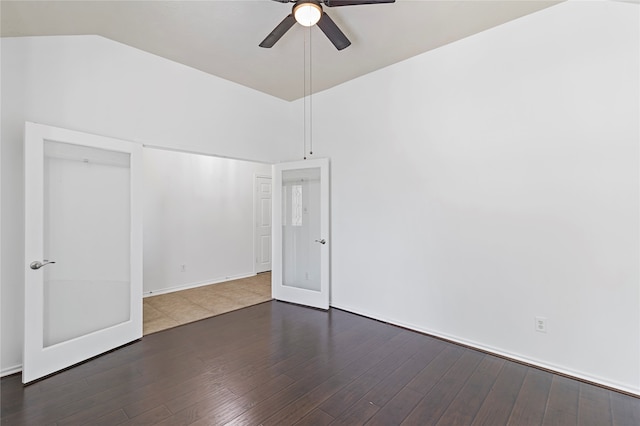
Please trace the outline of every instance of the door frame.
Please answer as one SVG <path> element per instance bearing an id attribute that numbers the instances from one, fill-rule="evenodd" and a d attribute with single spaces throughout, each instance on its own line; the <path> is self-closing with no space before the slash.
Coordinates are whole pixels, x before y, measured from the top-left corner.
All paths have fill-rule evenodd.
<path id="1" fill-rule="evenodd" d="M 30 122 L 25 122 L 25 157 L 25 242 L 24 335 L 22 381 L 26 384 L 106 352 L 142 337 L 142 302 L 143 254 L 142 197 L 143 191 L 142 144 L 84 133 Z M 130 272 L 131 276 L 130 313 L 129 321 L 119 324 L 45 348 L 43 342 L 43 271 L 30 269 L 29 262 L 43 258 L 44 207 L 42 197 L 44 189 L 44 140 L 68 143 L 130 154 L 130 234 Z"/>
<path id="2" fill-rule="evenodd" d="M 253 215 L 254 222 L 253 235 L 254 268 L 253 269 L 254 274 L 257 274 L 257 267 L 259 251 L 259 242 L 257 238 L 257 225 L 258 225 L 256 221 L 258 213 L 260 207 L 257 202 L 257 194 L 259 193 L 258 180 L 260 178 L 270 179 L 271 183 L 271 216 L 273 211 L 273 179 L 271 175 L 269 175 L 254 173 L 254 178 L 253 182 L 254 188 L 253 194 L 254 198 L 253 203 L 254 208 Z M 272 222 L 271 231 L 271 238 L 273 238 L 273 224 Z M 273 266 L 273 253 L 271 253 L 271 263 Z"/>
<path id="3" fill-rule="evenodd" d="M 329 157 L 307 160 L 274 164 L 272 168 L 273 177 L 272 184 L 272 297 L 275 299 L 326 310 L 329 310 L 331 293 L 331 278 L 330 259 L 331 255 L 330 212 L 330 164 Z M 282 266 L 282 172 L 288 170 L 307 169 L 320 168 L 320 238 L 326 242 L 321 245 L 320 254 L 320 292 L 289 286 L 283 286 L 282 281 L 283 274 Z"/>

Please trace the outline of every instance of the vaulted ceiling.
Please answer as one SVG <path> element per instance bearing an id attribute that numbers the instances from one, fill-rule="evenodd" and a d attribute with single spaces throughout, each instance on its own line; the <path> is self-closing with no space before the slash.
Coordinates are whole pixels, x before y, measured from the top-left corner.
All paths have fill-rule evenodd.
<path id="1" fill-rule="evenodd" d="M 291 10 L 291 5 L 269 0 L 149 1 L 15 1 L 1 0 L 0 35 L 4 37 L 58 35 L 99 35 L 186 65 L 259 91 L 287 100 L 294 100 L 311 91 L 318 92 L 373 71 L 504 23 L 554 5 L 559 1 L 532 0 L 467 1 L 398 0 L 392 4 L 324 8 L 353 44 L 346 49 L 338 52 L 317 26 L 310 29 L 295 24 L 271 50 L 257 46 Z"/>

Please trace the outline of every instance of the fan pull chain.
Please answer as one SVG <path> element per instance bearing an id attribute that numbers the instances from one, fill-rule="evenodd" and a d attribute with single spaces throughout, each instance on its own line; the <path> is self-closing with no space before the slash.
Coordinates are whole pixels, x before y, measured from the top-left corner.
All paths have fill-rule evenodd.
<path id="1" fill-rule="evenodd" d="M 312 61 L 312 34 L 311 27 L 309 27 L 309 125 L 310 129 L 309 134 L 309 154 L 313 156 L 313 103 L 312 105 L 313 88 L 312 84 L 313 84 L 312 72 L 313 68 Z"/>
<path id="2" fill-rule="evenodd" d="M 303 48 L 303 159 L 305 160 L 307 159 L 306 154 L 306 138 L 307 134 L 306 127 L 306 44 L 307 46 L 306 33 L 303 39 L 304 39 Z"/>

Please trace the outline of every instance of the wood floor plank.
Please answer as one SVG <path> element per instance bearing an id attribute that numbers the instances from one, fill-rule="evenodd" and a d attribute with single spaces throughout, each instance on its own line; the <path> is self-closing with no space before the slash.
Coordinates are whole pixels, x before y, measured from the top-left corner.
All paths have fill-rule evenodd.
<path id="1" fill-rule="evenodd" d="M 163 404 L 157 407 L 139 415 L 122 424 L 124 426 L 130 426 L 151 425 L 155 425 L 159 422 L 171 416 L 172 414 Z"/>
<path id="2" fill-rule="evenodd" d="M 123 401 L 120 398 L 117 403 L 122 403 L 125 411 L 128 416 L 132 418 L 137 416 L 142 413 L 184 393 L 184 388 L 196 388 L 201 390 L 201 392 L 205 392 L 221 386 L 216 380 L 217 376 L 209 373 L 206 369 L 197 369 L 198 373 L 194 375 L 188 369 L 179 375 L 169 374 L 165 375 L 161 374 L 156 375 L 164 378 L 148 382 L 137 390 L 135 399 L 128 398 Z"/>
<path id="3" fill-rule="evenodd" d="M 225 389 L 219 392 L 211 393 L 205 396 L 197 402 L 173 414 L 162 421 L 157 423 L 158 426 L 190 425 L 211 415 L 219 409 L 223 409 L 230 404 L 237 405 L 246 405 L 246 400 Z"/>
<path id="4" fill-rule="evenodd" d="M 472 422 L 497 378 L 500 371 L 505 363 L 503 359 L 487 355 L 483 359 L 462 389 L 446 410 L 438 421 L 437 425 L 442 426 L 448 425 L 452 426 L 463 425 L 470 425 Z"/>
<path id="5" fill-rule="evenodd" d="M 149 335 L 142 340 L 118 349 L 26 387 L 22 386 L 18 374 L 0 379 L 0 424 L 13 426 L 153 424 L 161 425 L 284 424 L 314 425 L 339 424 L 421 424 L 526 425 L 535 424 L 640 425 L 640 399 L 603 389 L 471 350 L 460 346 L 336 309 L 325 312 L 274 301 Z"/>
<path id="6" fill-rule="evenodd" d="M 0 396 L 2 399 L 2 407 L 9 406 L 14 403 L 23 399 L 25 395 L 21 385 L 21 374 L 14 374 L 7 376 L 3 377 L 0 381 Z M 34 392 L 36 389 L 34 386 Z"/>
<path id="7" fill-rule="evenodd" d="M 81 393 L 82 398 L 72 404 L 56 403 L 63 408 L 59 412 L 62 417 L 61 424 L 75 424 L 84 418 L 102 415 L 115 409 L 125 402 L 130 400 L 117 389 L 112 389 L 101 392 L 97 392 L 106 385 L 98 380 L 108 374 L 113 375 L 113 369 L 108 369 L 90 381 L 98 386 L 98 391 L 93 386 L 89 393 L 85 390 Z M 166 379 L 159 382 L 161 388 L 182 376 L 186 377 L 190 374 L 198 374 L 195 368 L 198 363 L 190 360 L 177 363 L 173 361 L 173 356 L 165 357 L 155 354 L 149 358 L 149 363 L 158 358 L 163 358 L 170 362 L 173 373 L 169 375 L 165 374 L 158 376 Z M 142 375 L 135 375 L 135 381 L 123 381 L 123 389 L 137 390 L 136 397 L 152 392 L 149 386 L 143 387 Z M 50 417 L 49 405 L 45 405 L 40 419 L 32 416 L 31 421 L 35 424 Z M 131 364 L 126 367 L 126 373 L 131 372 Z M 174 353 L 173 348 L 169 348 L 166 353 Z M 175 368 L 179 366 L 185 370 L 181 372 Z M 46 403 L 56 402 L 54 397 Z M 123 375 L 118 369 L 115 374 Z M 152 406 L 158 405 L 156 401 Z M 54 394 L 55 398 L 59 394 Z"/>
<path id="8" fill-rule="evenodd" d="M 545 413 L 543 420 L 543 425 L 560 425 L 577 424 L 578 414 L 579 387 L 580 383 L 574 380 L 561 376 L 554 375 L 552 381 Z"/>
<path id="9" fill-rule="evenodd" d="M 372 333 L 373 329 L 354 329 L 349 333 L 336 336 L 337 343 L 341 344 L 337 349 L 331 352 L 322 353 L 308 360 L 308 362 L 297 368 L 287 371 L 286 374 L 295 379 L 305 377 L 312 373 L 317 369 L 319 365 L 328 365 L 331 363 L 352 362 L 355 354 L 358 358 L 374 350 L 380 345 L 391 339 L 398 331 L 387 326 L 382 330 L 377 330 L 376 333 Z"/>
<path id="10" fill-rule="evenodd" d="M 120 425 L 128 421 L 130 419 L 126 414 L 123 409 L 119 409 L 100 417 L 96 419 L 92 419 L 90 423 L 93 426 L 115 426 Z"/>
<path id="11" fill-rule="evenodd" d="M 196 363 L 190 368 L 188 363 L 178 363 L 170 373 L 162 375 L 158 374 L 149 376 L 141 375 L 136 375 L 118 382 L 113 383 L 113 386 L 98 393 L 91 392 L 86 398 L 79 399 L 75 403 L 65 406 L 61 413 L 65 416 L 57 419 L 58 425 L 73 425 L 86 419 L 104 415 L 118 408 L 136 405 L 138 406 L 138 412 L 131 412 L 132 416 L 158 406 L 160 401 L 151 399 L 151 403 L 144 399 L 147 394 L 154 394 L 160 389 L 164 389 L 177 381 L 187 380 L 193 377 L 198 377 L 201 381 L 201 375 L 207 372 L 196 367 L 202 365 Z M 98 390 L 105 388 L 104 384 L 97 381 L 91 381 Z"/>
<path id="12" fill-rule="evenodd" d="M 421 371 L 425 368 L 424 364 L 416 359 L 410 358 L 400 365 L 387 376 L 364 395 L 367 400 L 381 407 L 386 404 L 397 394 Z"/>
<path id="13" fill-rule="evenodd" d="M 423 397 L 422 394 L 405 387 L 399 392 L 372 417 L 366 424 L 369 426 L 385 426 L 393 424 L 399 424 L 404 420 L 420 401 Z M 366 396 L 363 400 L 367 401 Z M 374 404 L 372 401 L 368 401 Z"/>
<path id="14" fill-rule="evenodd" d="M 460 391 L 486 355 L 479 352 L 471 350 L 464 350 L 462 356 L 458 358 L 456 362 L 431 389 L 409 415 L 402 423 L 404 425 L 415 425 L 436 424 L 449 405 L 453 402 L 456 396 Z"/>
<path id="15" fill-rule="evenodd" d="M 284 389 L 288 388 L 291 384 L 292 380 L 285 375 L 281 375 L 257 387 L 248 393 L 235 399 L 230 399 L 216 406 L 197 421 L 192 424 L 195 426 L 200 425 L 225 424 L 242 414 L 254 406 L 267 399 L 272 395 L 279 392 Z"/>
<path id="16" fill-rule="evenodd" d="M 238 399 L 226 401 L 224 403 L 217 406 L 207 414 L 198 420 L 188 424 L 194 426 L 206 426 L 227 424 L 228 421 L 236 417 L 241 413 L 242 413 L 252 406 L 252 402 L 244 397 L 239 397 Z M 176 424 L 173 420 L 165 425 L 174 425 Z"/>
<path id="17" fill-rule="evenodd" d="M 330 390 L 334 390 L 345 384 L 345 379 L 356 376 L 369 367 L 380 357 L 386 355 L 394 349 L 400 336 L 405 336 L 399 329 L 385 325 L 378 333 L 372 334 L 370 339 L 358 339 L 356 344 L 350 345 L 348 349 L 331 353 L 329 357 L 314 357 L 300 369 L 285 374 L 298 380 L 290 389 L 286 389 L 280 394 L 258 406 L 254 407 L 233 420 L 232 424 L 246 424 L 263 423 L 270 417 L 269 412 L 277 411 L 272 420 L 276 423 L 283 418 L 294 421 L 302 417 L 324 399 Z M 327 390 L 323 389 L 322 385 L 327 376 L 332 376 L 339 373 L 343 374 L 343 379 L 330 382 Z M 362 335 L 364 330 L 358 329 L 341 336 L 352 342 L 352 335 Z M 302 395 L 302 389 L 309 393 L 308 398 L 295 397 L 292 402 L 283 404 L 282 398 L 291 400 L 293 395 Z M 343 365 L 342 369 L 337 369 L 331 364 Z M 320 386 L 320 391 L 314 388 Z M 368 327 L 372 324 L 364 324 Z"/>
<path id="18" fill-rule="evenodd" d="M 250 425 L 259 424 L 270 416 L 271 414 L 280 410 L 294 400 L 298 399 L 301 395 L 305 394 L 323 381 L 320 373 L 307 378 L 296 381 L 292 385 L 273 395 L 267 399 L 259 403 L 254 405 L 228 423 L 231 425 Z"/>
<path id="19" fill-rule="evenodd" d="M 578 424 L 582 426 L 592 426 L 612 424 L 612 417 L 611 406 L 609 396 L 610 391 L 605 389 L 601 388 L 585 383 L 580 383 L 580 389 L 578 407 Z"/>
<path id="20" fill-rule="evenodd" d="M 124 392 L 128 386 L 121 384 L 112 388 L 104 390 L 100 386 L 99 391 L 90 391 L 86 393 L 90 396 L 77 399 L 69 403 L 59 406 L 54 406 L 47 404 L 32 411 L 34 416 L 30 418 L 30 424 L 37 424 L 44 421 L 51 420 L 55 421 L 58 425 L 71 425 L 80 424 L 96 417 L 102 416 L 121 407 L 120 402 L 110 403 L 117 398 L 124 398 Z"/>
<path id="21" fill-rule="evenodd" d="M 339 375 L 334 375 L 309 392 L 287 405 L 265 420 L 261 422 L 261 425 L 266 426 L 290 425 L 298 422 L 308 414 L 317 408 L 319 404 L 335 393 L 345 385 L 347 381 Z"/>
<path id="22" fill-rule="evenodd" d="M 334 426 L 352 426 L 363 425 L 373 416 L 374 416 L 379 409 L 379 407 L 372 403 L 363 399 L 351 406 L 348 410 L 344 412 L 330 424 Z"/>
<path id="23" fill-rule="evenodd" d="M 363 375 L 349 384 L 349 385 L 342 389 L 329 399 L 320 405 L 320 408 L 335 418 L 337 418 L 345 411 L 360 400 L 370 389 L 380 382 L 380 378 L 374 375 Z"/>
<path id="24" fill-rule="evenodd" d="M 21 391 L 15 392 L 11 396 L 7 396 L 4 391 L 0 396 L 2 403 L 2 417 L 6 417 L 14 413 L 24 410 L 24 407 L 42 407 L 47 404 L 54 406 L 59 406 L 73 400 L 79 396 L 85 395 L 89 387 L 84 379 L 77 380 L 73 380 L 69 383 L 61 382 L 59 387 L 53 395 L 50 390 L 44 390 L 36 384 L 23 388 L 19 375 L 16 375 L 14 381 L 10 382 L 13 388 Z"/>
<path id="25" fill-rule="evenodd" d="M 247 371 L 238 373 L 225 378 L 222 382 L 227 388 L 238 395 L 243 395 L 251 391 L 262 384 L 267 382 L 283 374 L 291 368 L 304 362 L 307 357 L 300 355 L 292 355 L 285 359 L 268 361 L 250 366 L 251 372 Z"/>
<path id="26" fill-rule="evenodd" d="M 127 359 L 116 353 L 117 351 L 105 355 L 88 363 L 80 365 L 45 379 L 33 385 L 26 387 L 20 404 L 29 411 L 26 415 L 30 422 L 42 422 L 48 419 L 52 410 L 64 407 L 68 414 L 72 414 L 75 406 L 84 409 L 87 405 L 86 401 L 98 395 L 104 399 L 110 394 L 118 395 L 111 389 L 105 390 L 104 384 L 95 381 L 90 384 L 84 379 L 78 379 L 78 370 L 85 371 L 80 376 L 87 377 L 86 371 L 96 374 L 98 367 L 85 367 L 89 364 L 95 363 L 103 367 L 105 372 L 113 370 L 113 366 L 108 360 L 112 358 Z M 125 352 L 129 352 L 130 345 L 121 349 Z M 3 413 L 11 411 L 5 409 L 3 400 Z M 69 380 L 68 384 L 64 382 L 65 378 Z"/>
<path id="27" fill-rule="evenodd" d="M 472 426 L 490 426 L 507 424 L 525 377 L 527 373 L 528 367 L 512 362 L 506 361 L 496 381 L 473 420 Z"/>
<path id="28" fill-rule="evenodd" d="M 611 392 L 610 395 L 610 401 L 612 412 L 613 424 L 617 426 L 634 425 L 640 425 L 640 399 L 619 393 Z"/>
<path id="29" fill-rule="evenodd" d="M 295 426 L 326 426 L 335 420 L 333 417 L 319 409 L 315 409 L 306 416 L 299 421 L 295 423 Z"/>
<path id="30" fill-rule="evenodd" d="M 186 388 L 184 392 L 173 397 L 168 397 L 164 403 L 171 412 L 175 414 L 187 409 L 192 406 L 206 400 L 210 400 L 214 399 L 218 396 L 225 398 L 234 396 L 238 396 L 225 387 L 217 383 L 208 384 L 199 386 L 197 385 L 192 389 Z M 125 406 L 125 410 L 131 406 Z"/>
<path id="31" fill-rule="evenodd" d="M 354 353 L 354 360 L 336 372 L 325 381 L 307 394 L 289 404 L 262 423 L 266 426 L 271 425 L 292 424 L 305 416 L 319 405 L 331 397 L 338 395 L 348 384 L 357 383 L 360 378 L 367 377 L 367 372 L 376 377 L 381 371 L 386 374 L 390 371 L 385 364 L 392 360 L 398 362 L 406 351 L 409 356 L 414 352 L 406 350 L 415 337 L 412 333 L 408 333 L 398 329 L 392 329 L 395 335 L 381 344 L 374 342 L 371 346 L 362 346 L 359 357 Z"/>
<path id="32" fill-rule="evenodd" d="M 140 390 L 134 400 L 129 399 L 121 402 L 124 412 L 131 418 L 135 417 L 159 405 L 170 403 L 180 398 L 186 398 L 195 393 L 200 395 L 207 394 L 222 389 L 222 385 L 216 381 L 209 375 L 205 373 L 186 380 L 177 380 L 176 384 L 163 386 L 162 384 L 156 383 Z M 194 389 L 189 391 L 185 389 Z"/>
<path id="33" fill-rule="evenodd" d="M 217 359 L 217 363 L 224 364 L 225 368 L 214 368 L 201 375 L 187 382 L 179 382 L 171 386 L 161 386 L 153 392 L 149 391 L 149 396 L 125 407 L 126 412 L 131 418 L 157 404 L 164 399 L 173 413 L 187 407 L 183 404 L 196 403 L 198 399 L 224 385 L 229 388 L 228 384 L 234 384 L 237 378 L 244 378 L 246 374 L 251 380 L 251 372 L 265 367 L 271 360 L 263 360 L 264 345 L 258 345 L 256 347 L 248 346 L 238 355 L 232 358 L 227 355 L 221 356 Z M 250 388 L 246 390 L 247 392 L 275 377 L 275 373 L 261 380 L 253 380 Z M 194 390 L 185 392 L 185 388 L 193 388 Z M 280 358 L 270 356 L 275 361 Z M 255 362 L 255 364 L 247 366 L 249 362 Z M 234 392 L 241 395 L 242 393 Z"/>
<path id="34" fill-rule="evenodd" d="M 410 341 L 402 344 L 392 339 L 371 353 L 364 354 L 364 359 L 358 359 L 353 362 L 354 366 L 347 370 L 354 380 L 321 404 L 320 408 L 327 413 L 335 418 L 365 395 L 372 388 L 388 375 L 413 353 L 415 349 L 412 345 Z"/>
<path id="35" fill-rule="evenodd" d="M 530 367 L 528 370 L 513 408 L 509 419 L 508 424 L 516 426 L 521 425 L 537 425 L 542 424 L 549 392 L 553 375 L 549 373 Z"/>
<path id="36" fill-rule="evenodd" d="M 175 381 L 177 376 L 179 380 L 197 372 L 196 366 L 201 367 L 204 365 L 196 359 L 190 360 L 185 358 L 179 362 L 174 362 L 174 358 L 172 357 L 167 360 L 171 362 L 172 370 L 172 375 L 163 374 L 163 375 L 154 374 L 158 377 L 163 377 L 163 380 L 155 383 L 156 387 L 166 390 L 166 384 Z M 96 415 L 101 411 L 109 410 L 122 403 L 121 399 L 126 397 L 122 396 L 115 399 L 111 399 L 104 397 L 100 398 L 106 402 L 104 402 L 99 406 L 94 407 L 89 411 L 85 409 L 83 415 Z M 134 385 L 130 382 L 128 386 L 133 389 L 137 389 L 136 396 L 136 400 L 141 395 L 154 392 L 150 389 L 150 385 L 145 381 L 145 388 L 141 388 Z M 221 375 L 227 372 L 231 368 L 227 366 L 226 368 L 219 371 L 204 370 L 203 373 L 210 375 L 213 374 Z M 77 415 L 62 420 L 61 424 L 68 422 L 71 424 L 80 420 Z M 156 358 L 155 356 L 151 358 L 152 362 Z M 239 341 L 244 341 L 247 339 L 239 339 Z M 142 409 L 145 409 L 143 404 Z"/>
<path id="37" fill-rule="evenodd" d="M 443 351 L 438 354 L 436 358 L 422 369 L 407 385 L 408 388 L 423 394 L 426 395 L 440 379 L 456 362 L 464 353 L 466 349 L 453 345 L 451 345 L 446 347 Z"/>

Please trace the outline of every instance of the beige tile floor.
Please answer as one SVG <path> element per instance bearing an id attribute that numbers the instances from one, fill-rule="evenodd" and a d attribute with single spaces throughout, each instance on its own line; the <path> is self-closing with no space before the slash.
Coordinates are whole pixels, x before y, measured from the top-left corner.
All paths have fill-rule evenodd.
<path id="1" fill-rule="evenodd" d="M 271 272 L 266 272 L 252 277 L 160 295 L 143 298 L 143 333 L 146 335 L 177 326 L 271 300 Z"/>

